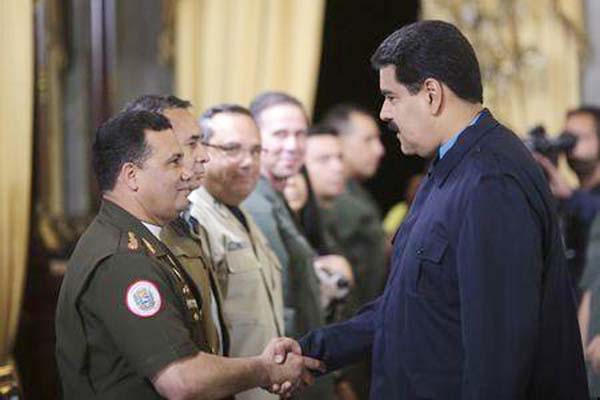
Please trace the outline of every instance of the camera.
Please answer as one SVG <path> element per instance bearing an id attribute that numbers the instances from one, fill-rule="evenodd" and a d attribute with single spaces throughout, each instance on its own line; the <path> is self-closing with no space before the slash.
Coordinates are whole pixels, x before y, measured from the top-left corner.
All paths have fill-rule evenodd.
<path id="1" fill-rule="evenodd" d="M 542 125 L 538 125 L 529 131 L 524 142 L 526 146 L 530 151 L 539 153 L 549 159 L 552 163 L 556 165 L 558 161 L 558 156 L 562 153 L 567 153 L 575 147 L 578 137 L 566 131 L 555 137 L 548 137 L 546 130 Z"/>

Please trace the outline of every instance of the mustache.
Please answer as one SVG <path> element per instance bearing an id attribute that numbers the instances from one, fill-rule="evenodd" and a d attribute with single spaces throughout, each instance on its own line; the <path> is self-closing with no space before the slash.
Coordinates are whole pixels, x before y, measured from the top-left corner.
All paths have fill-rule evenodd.
<path id="1" fill-rule="evenodd" d="M 386 124 L 388 125 L 386 125 L 389 130 L 396 133 L 397 132 L 399 132 L 399 127 L 392 121 L 391 121 Z"/>

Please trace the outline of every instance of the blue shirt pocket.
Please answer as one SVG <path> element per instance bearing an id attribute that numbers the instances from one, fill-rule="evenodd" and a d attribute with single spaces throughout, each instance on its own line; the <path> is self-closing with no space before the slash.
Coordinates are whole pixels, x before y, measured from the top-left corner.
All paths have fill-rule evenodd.
<path id="1" fill-rule="evenodd" d="M 417 248 L 416 253 L 416 257 L 418 264 L 414 288 L 417 294 L 430 300 L 447 302 L 456 300 L 453 295 L 453 291 L 448 272 L 444 270 L 449 268 L 448 261 L 443 258 L 448 251 L 449 241 L 437 232 L 433 232 L 422 240 L 422 245 Z"/>

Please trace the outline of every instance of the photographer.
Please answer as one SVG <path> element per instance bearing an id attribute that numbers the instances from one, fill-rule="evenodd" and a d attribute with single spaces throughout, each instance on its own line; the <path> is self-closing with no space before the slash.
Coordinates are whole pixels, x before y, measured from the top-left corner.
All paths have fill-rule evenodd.
<path id="1" fill-rule="evenodd" d="M 538 153 L 535 157 L 545 171 L 553 194 L 560 201 L 560 208 L 564 217 L 563 229 L 569 266 L 575 285 L 579 283 L 584 265 L 590 226 L 600 207 L 600 107 L 582 106 L 567 113 L 565 131 L 577 137 L 577 141 L 572 150 L 567 153 L 567 163 L 575 173 L 580 183 L 579 189 L 572 188 L 553 163 L 547 158 Z"/>

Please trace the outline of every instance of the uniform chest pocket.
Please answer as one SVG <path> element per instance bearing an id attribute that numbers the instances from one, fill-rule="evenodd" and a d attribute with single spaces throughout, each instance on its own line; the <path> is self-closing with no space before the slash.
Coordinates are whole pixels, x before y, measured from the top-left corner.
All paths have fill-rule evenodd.
<path id="1" fill-rule="evenodd" d="M 260 270 L 260 266 L 258 262 L 251 246 L 246 246 L 233 249 L 230 249 L 225 252 L 225 259 L 227 266 L 227 272 L 231 274 L 244 273 Z"/>
<path id="2" fill-rule="evenodd" d="M 222 294 L 225 301 L 224 306 L 225 316 L 227 320 L 236 323 L 250 320 L 254 321 L 257 313 L 256 308 L 257 301 L 261 300 L 260 296 L 264 291 L 264 281 L 261 267 L 257 260 L 251 247 L 231 249 L 225 253 L 226 268 L 222 270 L 225 274 L 219 276 L 219 280 Z"/>
<path id="3" fill-rule="evenodd" d="M 448 252 L 448 240 L 436 233 L 433 233 L 425 239 L 421 247 L 418 248 L 416 256 L 418 261 L 418 270 L 416 278 L 416 292 L 420 295 L 432 300 L 450 302 L 455 302 L 458 297 L 457 291 L 455 286 L 452 282 L 448 269 L 451 267 L 448 261 L 443 258 Z"/>

